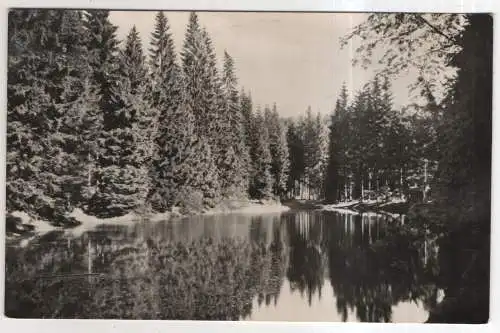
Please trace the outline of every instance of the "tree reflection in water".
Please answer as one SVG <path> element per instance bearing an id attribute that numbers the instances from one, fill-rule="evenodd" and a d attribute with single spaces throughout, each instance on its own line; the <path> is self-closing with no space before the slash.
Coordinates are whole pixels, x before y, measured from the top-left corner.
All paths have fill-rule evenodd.
<path id="1" fill-rule="evenodd" d="M 6 314 L 12 317 L 57 318 L 199 319 L 206 320 L 231 320 L 250 319 L 256 306 L 262 309 L 284 306 L 280 302 L 280 293 L 300 293 L 307 304 L 314 307 L 316 297 L 321 303 L 323 289 L 332 287 L 337 311 L 342 320 L 385 322 L 391 321 L 393 307 L 402 302 L 418 301 L 427 310 L 435 306 L 437 296 L 436 277 L 438 273 L 435 246 L 432 241 L 419 241 L 420 238 L 398 232 L 398 221 L 373 215 L 352 215 L 335 213 L 304 211 L 275 216 L 245 216 L 201 217 L 157 223 L 139 223 L 128 227 L 118 226 L 105 226 L 75 239 L 69 239 L 59 233 L 50 234 L 24 249 L 8 247 L 6 266 Z M 289 281 L 290 290 L 282 290 L 285 278 Z M 67 276 L 90 273 L 102 275 Z"/>
<path id="2" fill-rule="evenodd" d="M 396 305 L 401 302 L 415 301 L 423 301 L 429 304 L 429 298 L 436 297 L 437 287 L 431 282 L 433 277 L 427 275 L 429 269 L 435 264 L 435 260 L 427 258 L 422 248 L 429 245 L 414 243 L 407 239 L 396 234 L 389 235 L 388 224 L 397 222 L 373 217 L 369 215 L 343 215 L 344 223 L 330 223 L 325 226 L 326 231 L 325 236 L 329 238 L 328 255 L 330 281 L 337 299 L 337 309 L 343 320 L 347 320 L 349 310 L 354 311 L 358 320 L 365 322 L 391 322 L 392 306 Z"/>
<path id="3" fill-rule="evenodd" d="M 300 212 L 300 213 L 289 216 L 286 222 L 289 245 L 290 261 L 287 272 L 287 277 L 290 283 L 291 290 L 299 290 L 302 295 L 306 292 L 309 305 L 311 305 L 313 295 L 317 294 L 321 299 L 321 289 L 323 285 L 324 277 L 324 268 L 322 255 L 322 251 L 320 247 L 321 228 L 322 224 L 311 220 L 312 215 L 308 212 Z"/>

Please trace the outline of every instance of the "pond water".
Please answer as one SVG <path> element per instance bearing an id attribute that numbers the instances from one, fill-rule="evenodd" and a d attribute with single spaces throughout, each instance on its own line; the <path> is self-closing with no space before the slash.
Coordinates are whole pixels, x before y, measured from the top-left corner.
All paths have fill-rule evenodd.
<path id="1" fill-rule="evenodd" d="M 277 215 L 241 215 L 235 214 L 193 217 L 152 223 L 148 221 L 133 223 L 129 226 L 102 226 L 77 238 L 70 238 L 62 232 L 54 232 L 34 241 L 26 248 L 8 247 L 6 261 L 6 315 L 12 317 L 51 318 L 106 318 L 161 319 L 317 321 L 408 322 L 424 322 L 440 297 L 440 291 L 434 282 L 437 268 L 436 247 L 431 241 L 412 242 L 390 236 L 388 230 L 404 223 L 404 219 L 372 214 L 355 215 L 346 213 L 315 211 L 293 211 Z"/>

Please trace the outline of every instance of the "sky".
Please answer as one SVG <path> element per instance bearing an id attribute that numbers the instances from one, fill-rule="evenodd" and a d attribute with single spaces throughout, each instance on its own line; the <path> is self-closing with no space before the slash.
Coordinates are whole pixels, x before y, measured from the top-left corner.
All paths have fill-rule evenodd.
<path id="1" fill-rule="evenodd" d="M 270 105 L 276 103 L 281 116 L 300 116 L 310 105 L 313 112 L 330 113 L 333 109 L 343 81 L 352 94 L 373 77 L 373 72 L 350 65 L 356 45 L 351 44 L 342 49 L 338 40 L 366 18 L 366 14 L 336 13 L 283 13 L 257 12 L 198 12 L 200 24 L 206 28 L 213 41 L 216 53 L 220 61 L 225 49 L 234 58 L 239 85 L 250 92 L 255 105 Z M 115 11 L 110 14 L 111 21 L 118 26 L 118 37 L 123 40 L 134 24 L 139 32 L 144 44 L 148 44 L 153 29 L 155 12 Z M 181 49 L 189 16 L 189 12 L 166 12 L 171 28 L 177 52 Z M 409 98 L 405 83 L 394 84 L 393 92 L 396 106 L 404 105 Z"/>

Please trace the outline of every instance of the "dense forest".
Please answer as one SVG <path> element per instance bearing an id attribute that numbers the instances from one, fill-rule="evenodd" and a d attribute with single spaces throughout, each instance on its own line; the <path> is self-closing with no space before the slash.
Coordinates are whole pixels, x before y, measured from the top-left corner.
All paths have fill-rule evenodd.
<path id="1" fill-rule="evenodd" d="M 134 210 L 165 212 L 176 206 L 197 209 L 213 207 L 227 200 L 304 198 L 332 201 L 374 198 L 394 191 L 400 194 L 410 186 L 423 186 L 427 181 L 427 169 L 436 165 L 436 115 L 426 109 L 411 113 L 393 111 L 389 78 L 375 78 L 349 103 L 345 84 L 330 118 L 312 113 L 310 106 L 299 119 L 281 118 L 277 105 L 253 105 L 251 93 L 238 87 L 236 64 L 227 51 L 218 59 L 208 32 L 201 24 L 196 13 L 191 12 L 181 52 L 176 52 L 167 17 L 158 12 L 147 52 L 134 25 L 124 41 L 119 41 L 107 10 L 18 10 L 10 12 L 9 27 L 7 199 L 8 211 L 20 210 L 55 223 L 66 223 L 65 215 L 76 207 L 98 217 L 118 216 Z M 217 69 L 219 59 L 224 66 Z"/>
<path id="2" fill-rule="evenodd" d="M 212 207 L 227 199 L 271 199 L 285 195 L 288 178 L 288 156 L 285 127 L 276 107 L 254 108 L 249 92 L 239 91 L 234 60 L 226 51 L 223 56 L 223 68 L 217 68 L 218 61 L 208 32 L 201 26 L 196 12 L 190 15 L 182 50 L 176 53 L 167 17 L 161 12 L 157 13 L 147 56 L 135 26 L 121 43 L 116 36 L 117 27 L 110 22 L 108 10 L 17 10 L 10 13 L 9 26 L 7 205 L 9 211 L 20 210 L 53 222 L 63 221 L 66 213 L 77 206 L 92 215 L 101 217 L 122 215 L 130 211 L 147 208 L 163 213 L 175 206 Z"/>
<path id="3" fill-rule="evenodd" d="M 96 217 L 119 216 L 138 211 L 167 212 L 178 206 L 188 211 L 215 207 L 227 201 L 305 199 L 336 203 L 343 201 L 386 200 L 397 197 L 406 201 L 417 196 L 417 202 L 408 212 L 409 221 L 397 233 L 433 235 L 439 244 L 440 253 L 454 253 L 453 258 L 441 257 L 441 274 L 448 282 L 445 299 L 431 314 L 429 321 L 485 322 L 488 318 L 490 226 L 492 84 L 492 19 L 489 15 L 397 14 L 372 14 L 341 41 L 341 46 L 360 38 L 354 63 L 368 67 L 377 61 L 379 69 L 360 91 L 352 91 L 344 84 L 329 115 L 314 114 L 310 106 L 299 118 L 283 118 L 277 104 L 256 105 L 237 77 L 237 65 L 228 51 L 217 55 L 209 33 L 194 12 L 190 14 L 181 51 L 175 49 L 167 15 L 158 11 L 147 50 L 134 26 L 122 42 L 117 37 L 117 27 L 112 24 L 106 10 L 29 10 L 10 11 L 8 30 L 8 81 L 6 203 L 8 212 L 22 211 L 55 224 L 71 223 L 68 214 L 76 208 Z M 420 102 L 399 109 L 394 106 L 391 82 L 411 67 L 419 72 L 412 88 L 420 94 Z M 384 50 L 378 60 L 374 55 L 377 48 Z"/>
<path id="4" fill-rule="evenodd" d="M 359 48 L 355 62 L 365 65 L 377 61 L 383 65 L 379 75 L 392 75 L 404 73 L 411 65 L 421 73 L 413 85 L 425 99 L 424 107 L 429 111 L 437 141 L 430 141 L 420 157 L 438 161 L 432 184 L 432 203 L 415 205 L 409 211 L 409 233 L 419 232 L 437 236 L 440 251 L 441 273 L 444 279 L 460 276 L 446 288 L 444 301 L 432 311 L 429 322 L 486 322 L 488 318 L 489 301 L 491 204 L 491 156 L 492 114 L 492 75 L 493 25 L 492 17 L 484 14 L 459 15 L 421 14 L 372 14 L 343 41 L 358 38 L 364 41 Z M 376 47 L 383 47 L 383 53 L 379 59 L 373 56 Z M 341 157 L 334 164 L 338 170 L 341 163 Z M 454 254 L 452 258 L 445 256 L 446 251 Z"/>

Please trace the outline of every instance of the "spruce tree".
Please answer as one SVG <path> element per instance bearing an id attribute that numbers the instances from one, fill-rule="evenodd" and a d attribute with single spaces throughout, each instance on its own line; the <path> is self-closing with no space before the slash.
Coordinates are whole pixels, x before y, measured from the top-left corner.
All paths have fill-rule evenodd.
<path id="1" fill-rule="evenodd" d="M 153 183 L 149 194 L 151 203 L 154 209 L 162 212 L 170 208 L 174 203 L 178 187 L 173 183 L 168 171 L 169 163 L 167 159 L 172 157 L 172 150 L 175 144 L 170 141 L 176 140 L 171 134 L 179 124 L 180 119 L 173 116 L 178 114 L 182 95 L 182 79 L 180 69 L 176 61 L 176 55 L 167 17 L 159 11 L 155 17 L 155 28 L 152 34 L 150 47 L 151 89 L 149 96 L 152 106 L 158 110 L 157 127 L 154 143 L 154 155 L 152 161 L 151 175 Z"/>
<path id="2" fill-rule="evenodd" d="M 189 105 L 194 112 L 196 129 L 199 134 L 204 137 L 214 147 L 218 128 L 222 124 L 218 124 L 218 102 L 217 87 L 216 66 L 210 38 L 206 32 L 200 27 L 197 13 L 191 12 L 188 25 L 181 54 L 182 62 L 182 68 L 184 76 L 184 86 L 187 96 L 187 101 L 193 104 Z"/>
<path id="3" fill-rule="evenodd" d="M 288 155 L 290 161 L 289 165 L 288 186 L 287 184 L 289 195 L 293 197 L 300 196 L 300 186 L 298 186 L 303 178 L 305 170 L 305 166 L 304 145 L 299 121 L 289 120 L 287 127 L 287 132 L 286 136 L 287 140 Z"/>
<path id="4" fill-rule="evenodd" d="M 96 90 L 98 101 L 97 112 L 100 116 L 101 120 L 100 129 L 95 148 L 90 157 L 95 161 L 93 171 L 89 178 L 90 182 L 94 185 L 89 192 L 92 196 L 89 201 L 87 209 L 91 214 L 99 214 L 101 210 L 106 210 L 100 204 L 98 199 L 105 185 L 102 179 L 102 174 L 104 147 L 104 142 L 107 137 L 106 133 L 113 125 L 114 120 L 112 115 L 119 107 L 115 93 L 115 85 L 119 80 L 118 41 L 115 34 L 117 28 L 110 23 L 108 10 L 85 10 L 85 28 L 86 32 L 85 37 L 88 50 L 88 60 L 90 71 L 90 85 Z"/>
<path id="5" fill-rule="evenodd" d="M 96 153 L 98 149 L 98 141 L 102 125 L 102 115 L 99 111 L 98 104 L 98 95 L 90 83 L 89 77 L 83 79 L 82 84 L 78 91 L 78 95 L 71 103 L 55 105 L 61 114 L 58 120 L 58 130 L 53 136 L 53 140 L 59 146 L 58 153 L 53 157 L 59 162 L 52 164 L 60 166 L 56 172 L 61 175 L 59 188 L 61 193 L 58 197 L 65 201 L 66 209 L 75 206 L 86 209 L 90 199 L 96 191 L 96 181 L 95 177 L 96 167 Z"/>
<path id="6" fill-rule="evenodd" d="M 303 130 L 304 156 L 305 167 L 304 184 L 307 190 L 308 199 L 319 195 L 318 190 L 320 190 L 322 181 L 323 147 L 323 133 L 321 117 L 319 113 L 314 118 L 310 105 L 306 111 L 306 115 L 302 122 Z"/>
<path id="7" fill-rule="evenodd" d="M 137 174 L 135 185 L 137 192 L 133 194 L 136 198 L 136 207 L 140 206 L 145 204 L 146 195 L 151 191 L 151 173 L 153 161 L 153 157 L 156 152 L 154 142 L 157 136 L 158 120 L 158 112 L 156 107 L 151 100 L 149 87 L 151 86 L 149 79 L 145 62 L 145 57 L 143 53 L 141 40 L 134 25 L 126 39 L 125 47 L 120 54 L 121 74 L 124 78 L 121 83 L 120 88 L 120 99 L 125 109 L 123 111 L 129 113 L 129 130 L 133 136 L 133 140 L 135 143 L 130 146 L 124 146 L 125 150 L 131 152 L 125 159 L 129 164 L 128 168 L 135 169 L 133 172 Z"/>
<path id="8" fill-rule="evenodd" d="M 265 124 L 265 120 L 259 108 L 257 110 L 254 117 L 252 123 L 251 148 L 250 155 L 253 162 L 253 168 L 251 176 L 250 191 L 250 196 L 257 199 L 268 199 L 272 197 L 273 181 L 271 173 L 271 165 L 272 161 L 269 149 L 269 135 L 268 130 Z"/>
<path id="9" fill-rule="evenodd" d="M 366 86 L 364 89 L 358 92 L 353 101 L 350 113 L 350 119 L 349 136 L 347 142 L 346 152 L 347 162 L 351 179 L 354 184 L 354 188 L 349 191 L 353 199 L 358 199 L 361 197 L 362 187 L 363 172 L 365 165 L 365 157 L 367 153 L 365 143 L 365 139 L 368 138 L 368 134 L 367 125 L 365 121 L 364 114 L 367 107 L 368 99 L 368 91 Z"/>
<path id="10" fill-rule="evenodd" d="M 287 142 L 287 128 L 286 123 L 282 120 L 280 120 L 280 130 L 279 134 L 277 154 L 279 162 L 279 168 L 277 168 L 276 177 L 275 187 L 276 195 L 282 198 L 286 197 L 287 190 L 288 184 L 288 180 L 290 169 L 290 163 L 289 152 Z"/>
<path id="11" fill-rule="evenodd" d="M 181 102 L 182 88 L 182 75 L 181 70 L 176 60 L 176 56 L 173 39 L 170 31 L 170 27 L 167 18 L 161 10 L 155 17 L 155 29 L 151 35 L 150 50 L 150 58 L 149 62 L 151 73 L 151 77 L 149 81 L 150 87 L 149 95 L 152 106 L 158 110 L 158 117 L 159 127 L 156 139 L 159 146 L 165 146 L 160 133 L 167 131 L 172 124 L 168 124 L 165 120 L 169 112 L 178 108 Z"/>
<path id="12" fill-rule="evenodd" d="M 329 144 L 328 149 L 328 163 L 325 182 L 325 195 L 327 202 L 333 203 L 339 200 L 342 196 L 347 181 L 346 166 L 344 155 L 345 144 L 344 136 L 349 134 L 344 130 L 345 126 L 348 104 L 348 98 L 346 85 L 343 83 L 340 94 L 333 113 L 330 117 L 329 135 L 328 140 Z"/>
<path id="13" fill-rule="evenodd" d="M 392 95 L 388 78 L 384 76 L 378 96 L 374 96 L 378 105 L 383 120 L 380 127 L 381 140 L 383 144 L 378 153 L 382 160 L 375 172 L 375 183 L 388 183 L 398 187 L 403 191 L 406 187 L 406 174 L 409 168 L 415 168 L 416 158 L 421 159 L 416 156 L 417 147 L 417 143 L 413 142 L 414 136 L 410 127 L 417 125 L 417 121 L 413 124 L 405 124 L 403 115 L 393 109 Z"/>
<path id="14" fill-rule="evenodd" d="M 283 123 L 279 117 L 276 104 L 274 104 L 272 110 L 267 107 L 266 106 L 264 116 L 269 136 L 269 148 L 271 156 L 271 169 L 270 171 L 273 178 L 273 194 L 278 197 L 282 197 L 286 193 L 286 189 L 288 177 L 289 164 L 288 149 L 286 142 L 286 129 Z"/>
<path id="15" fill-rule="evenodd" d="M 98 86 L 100 101 L 99 106 L 103 116 L 103 126 L 100 138 L 100 148 L 98 160 L 98 181 L 97 190 L 89 205 L 89 209 L 94 215 L 103 217 L 121 215 L 144 204 L 148 188 L 148 172 L 145 161 L 149 153 L 147 149 L 151 146 L 148 142 L 143 119 L 149 117 L 150 108 L 145 98 L 145 70 L 141 43 L 137 31 L 133 28 L 128 36 L 124 49 L 119 52 L 118 47 L 119 43 L 115 36 L 116 28 L 109 20 L 109 12 L 101 10 L 90 10 L 87 16 L 87 28 L 89 35 L 90 56 L 94 83 Z"/>
<path id="16" fill-rule="evenodd" d="M 319 160 L 316 168 L 317 170 L 317 174 L 315 178 L 315 193 L 316 199 L 323 199 L 325 192 L 325 176 L 327 168 L 328 162 L 328 116 L 323 116 L 318 112 L 315 119 L 316 131 L 318 134 L 318 142 L 319 152 L 318 156 Z"/>
<path id="17" fill-rule="evenodd" d="M 243 90 L 240 93 L 240 107 L 242 115 L 243 129 L 243 136 L 245 144 L 245 149 L 248 153 L 247 163 L 246 167 L 247 171 L 247 178 L 248 178 L 246 191 L 249 196 L 250 190 L 250 184 L 254 167 L 254 161 L 251 154 L 253 133 L 252 135 L 253 111 L 253 107 L 251 95 L 250 93 L 246 94 Z"/>
<path id="18" fill-rule="evenodd" d="M 220 174 L 226 168 L 220 168 L 221 163 L 226 163 L 226 159 L 221 158 L 222 142 L 221 138 L 224 133 L 225 124 L 218 121 L 224 101 L 217 71 L 215 57 L 208 34 L 200 27 L 197 14 L 193 11 L 190 16 L 183 47 L 181 54 L 183 75 L 184 107 L 193 112 L 194 129 L 199 140 L 209 145 L 207 149 L 211 152 L 208 156 L 215 164 L 215 168 Z M 228 183 L 217 180 L 207 179 L 207 183 L 218 187 L 202 186 L 204 196 L 211 200 L 213 205 L 223 195 L 220 186 Z"/>
<path id="19" fill-rule="evenodd" d="M 151 87 L 151 97 L 154 108 L 161 108 L 160 119 L 160 124 L 164 124 L 162 117 L 171 109 L 176 109 L 180 103 L 181 97 L 182 81 L 181 76 L 181 70 L 176 60 L 176 56 L 173 39 L 170 31 L 170 27 L 167 18 L 163 12 L 158 12 L 155 18 L 155 28 L 151 35 L 151 39 L 149 51 L 150 53 L 150 59 L 149 63 L 151 71 L 152 80 Z"/>
<path id="20" fill-rule="evenodd" d="M 221 121 L 224 121 L 227 125 L 227 131 L 224 140 L 230 144 L 226 154 L 226 161 L 232 161 L 232 164 L 225 164 L 229 167 L 226 171 L 228 185 L 224 186 L 229 196 L 243 197 L 247 195 L 248 181 L 249 174 L 248 170 L 249 164 L 249 153 L 246 143 L 245 122 L 239 99 L 237 88 L 237 79 L 236 77 L 233 58 L 225 51 L 224 54 L 224 61 L 222 81 L 222 87 L 225 102 Z"/>
<path id="21" fill-rule="evenodd" d="M 40 172 L 44 163 L 46 140 L 45 133 L 50 128 L 49 121 L 46 117 L 46 110 L 50 105 L 50 97 L 45 88 L 48 78 L 44 77 L 43 73 L 48 65 L 48 40 L 44 37 L 52 35 L 48 27 L 47 14 L 41 10 L 29 10 L 10 10 L 9 16 L 8 98 L 7 115 L 7 164 L 6 185 L 7 211 L 22 210 L 34 215 L 38 207 L 50 201 L 42 187 L 44 183 L 40 180 Z"/>
<path id="22" fill-rule="evenodd" d="M 62 162 L 65 161 L 66 169 L 60 186 L 61 190 L 61 196 L 70 201 L 65 204 L 69 207 L 75 205 L 81 207 L 86 206 L 90 197 L 93 193 L 95 184 L 94 174 L 98 139 L 102 124 L 102 115 L 99 111 L 97 92 L 91 81 L 91 73 L 88 58 L 89 54 L 85 35 L 83 15 L 80 11 L 74 10 L 59 11 L 62 15 L 59 40 L 61 41 L 63 58 L 66 62 L 65 67 L 66 71 L 63 84 L 64 90 L 60 95 L 62 100 L 56 106 L 58 110 L 58 127 L 55 138 L 59 136 L 63 139 L 60 143 L 60 156 L 56 157 Z"/>
<path id="23" fill-rule="evenodd" d="M 7 150 L 6 195 L 8 211 L 22 210 L 32 214 L 36 213 L 37 204 L 44 201 L 45 197 L 43 189 L 39 187 L 39 173 L 42 166 L 44 153 L 44 132 L 47 128 L 44 109 L 50 102 L 50 98 L 44 89 L 43 78 L 40 74 L 47 65 L 44 53 L 46 49 L 46 42 L 42 36 L 49 33 L 47 25 L 44 19 L 44 13 L 40 10 L 16 10 L 9 12 L 8 30 L 9 36 L 8 76 L 7 135 Z"/>
<path id="24" fill-rule="evenodd" d="M 250 140 L 252 127 L 253 111 L 253 107 L 252 98 L 250 93 L 246 94 L 243 90 L 240 93 L 240 107 L 242 115 L 243 129 L 243 134 L 248 152 L 250 149 Z"/>
<path id="25" fill-rule="evenodd" d="M 383 162 L 385 159 L 384 152 L 387 145 L 384 139 L 385 134 L 389 128 L 388 123 L 388 115 L 392 110 L 384 105 L 383 92 L 377 76 L 375 79 L 368 83 L 364 88 L 365 102 L 359 110 L 358 118 L 360 127 L 359 132 L 359 141 L 360 147 L 363 151 L 363 155 L 360 155 L 360 161 L 358 173 L 359 181 L 361 182 L 360 186 L 364 189 L 371 187 L 371 183 L 370 178 L 381 169 L 384 167 Z"/>
<path id="26" fill-rule="evenodd" d="M 179 106 L 169 111 L 163 120 L 173 125 L 166 131 L 161 134 L 166 145 L 161 148 L 161 162 L 157 167 L 155 174 L 161 181 L 161 186 L 157 186 L 152 198 L 153 208 L 159 211 L 163 212 L 175 206 L 185 206 L 189 204 L 197 205 L 192 209 L 200 209 L 206 206 L 213 207 L 219 199 L 219 188 L 217 171 L 212 153 L 209 144 L 198 136 L 195 126 L 194 115 L 190 107 L 191 103 L 182 102 Z"/>
<path id="27" fill-rule="evenodd" d="M 206 30 L 202 29 L 202 39 L 205 45 L 205 55 L 207 60 L 205 64 L 205 69 L 203 77 L 203 104 L 205 109 L 204 118 L 207 126 L 206 133 L 208 140 L 211 144 L 212 151 L 215 157 L 215 161 L 218 169 L 222 195 L 227 198 L 236 197 L 242 197 L 245 180 L 240 173 L 242 170 L 243 164 L 240 158 L 242 147 L 235 146 L 237 133 L 240 132 L 238 127 L 239 119 L 239 113 L 236 109 L 237 105 L 236 99 L 237 95 L 233 94 L 233 110 L 229 110 L 227 105 L 223 87 L 223 82 L 218 74 L 216 57 L 211 40 Z M 226 83 L 230 83 L 236 90 L 236 78 L 231 76 L 231 69 L 224 78 L 224 70 L 222 79 L 226 79 Z M 232 59 L 227 58 L 226 65 L 232 65 Z"/>
<path id="28" fill-rule="evenodd" d="M 85 22 L 86 30 L 87 45 L 89 52 L 89 63 L 91 71 L 92 83 L 97 87 L 100 98 L 99 107 L 103 113 L 105 130 L 113 127 L 116 119 L 115 111 L 120 107 L 116 94 L 116 86 L 120 80 L 120 66 L 118 58 L 118 48 L 119 42 L 116 36 L 117 27 L 112 24 L 109 19 L 109 11 L 98 9 L 86 10 L 86 18 Z"/>
<path id="29" fill-rule="evenodd" d="M 9 27 L 10 47 L 9 51 L 8 122 L 7 188 L 9 209 L 21 209 L 32 214 L 40 215 L 55 223 L 62 222 L 62 215 L 74 206 L 82 203 L 83 179 L 84 170 L 88 164 L 87 151 L 92 144 L 94 131 L 90 135 L 89 130 L 94 127 L 84 121 L 90 118 L 95 119 L 92 115 L 96 99 L 88 84 L 87 56 L 80 11 L 34 10 L 17 10 L 10 13 Z"/>

